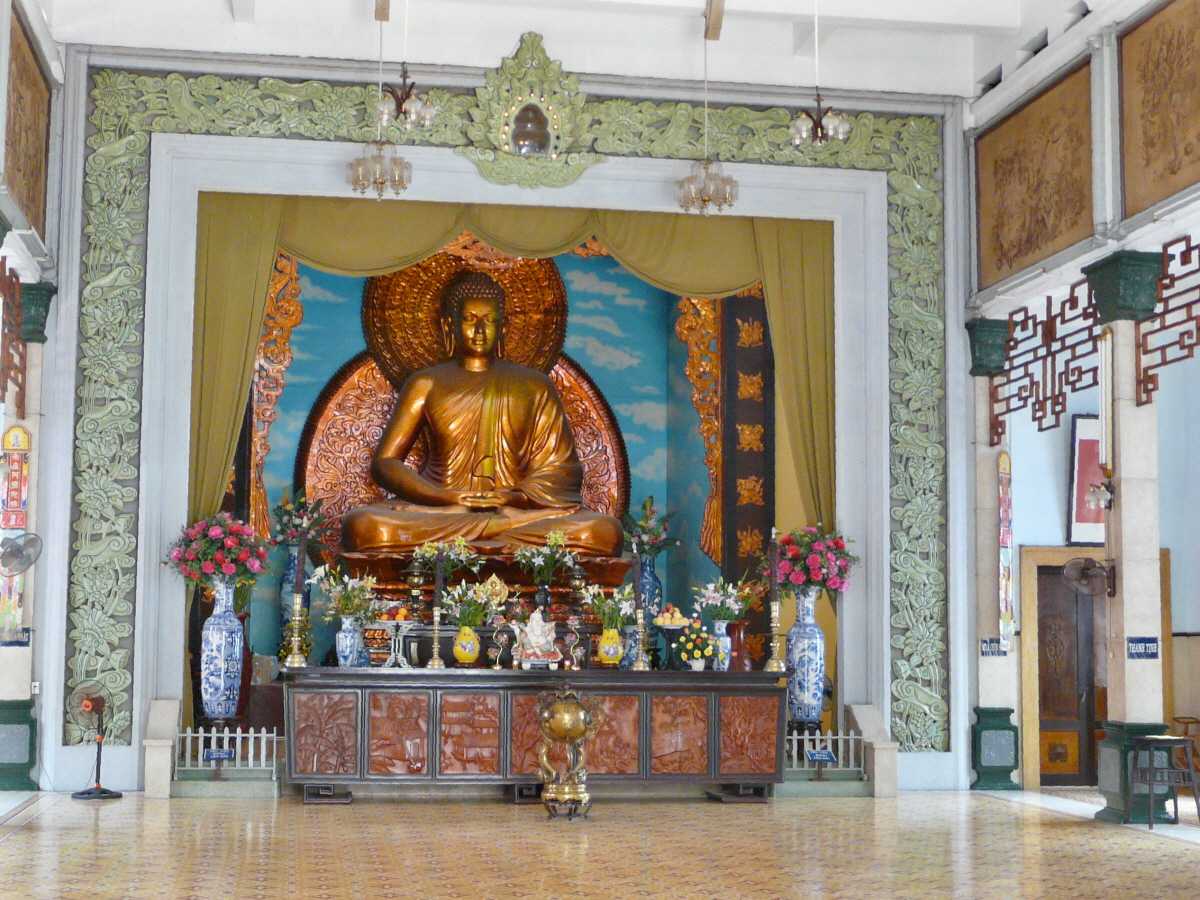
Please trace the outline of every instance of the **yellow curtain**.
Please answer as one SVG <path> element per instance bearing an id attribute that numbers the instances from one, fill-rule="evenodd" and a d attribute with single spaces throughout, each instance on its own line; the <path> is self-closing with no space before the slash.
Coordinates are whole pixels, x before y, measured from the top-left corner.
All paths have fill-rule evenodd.
<path id="1" fill-rule="evenodd" d="M 188 522 L 219 512 L 239 438 L 259 338 L 283 205 L 283 198 L 221 194 L 201 194 L 198 211 L 196 283 L 195 290 L 188 510 Z M 193 722 L 190 653 L 185 652 L 184 686 L 182 703 L 185 726 Z M 185 613 L 186 623 L 192 596 L 189 591 Z"/>
<path id="2" fill-rule="evenodd" d="M 223 495 L 242 420 L 274 253 L 278 247 L 325 271 L 372 276 L 408 266 L 432 254 L 465 229 L 503 252 L 530 257 L 554 256 L 595 235 L 623 266 L 652 284 L 676 295 L 720 297 L 762 280 L 775 355 L 780 439 L 781 511 L 802 510 L 805 523 L 817 520 L 834 527 L 833 338 L 832 225 L 824 222 L 514 206 L 206 194 L 200 197 L 196 298 L 190 493 L 192 519 L 215 511 Z"/>
<path id="3" fill-rule="evenodd" d="M 833 297 L 833 223 L 766 219 L 755 219 L 754 226 L 775 364 L 777 425 L 777 520 L 784 529 L 819 522 L 829 529 L 836 528 L 835 485 Z M 838 664 L 836 613 L 829 595 L 823 592 L 816 603 L 815 617 L 825 636 L 826 673 L 835 684 Z M 787 629 L 795 619 L 795 603 L 786 601 L 781 624 Z M 823 717 L 822 728 L 832 728 L 833 712 Z"/>

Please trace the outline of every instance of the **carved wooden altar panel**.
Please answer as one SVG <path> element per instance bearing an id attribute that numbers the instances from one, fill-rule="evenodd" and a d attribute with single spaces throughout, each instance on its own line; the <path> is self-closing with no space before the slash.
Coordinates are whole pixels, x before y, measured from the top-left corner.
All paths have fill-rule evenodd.
<path id="1" fill-rule="evenodd" d="M 358 710 L 358 693 L 350 691 L 307 691 L 293 693 L 292 732 L 290 739 L 294 745 L 295 773 L 341 776 L 354 776 L 358 774 L 359 733 Z"/>
<path id="2" fill-rule="evenodd" d="M 772 696 L 720 696 L 718 700 L 720 729 L 718 770 L 722 775 L 775 774 L 777 767 L 777 736 L 779 732 L 780 706 L 779 698 Z"/>
<path id="3" fill-rule="evenodd" d="M 472 693 L 442 693 L 439 698 L 440 752 L 439 775 L 500 775 L 500 692 L 489 691 Z"/>
<path id="4" fill-rule="evenodd" d="M 1122 154 L 1125 216 L 1133 215 L 1200 181 L 1200 120 L 1195 113 L 1200 107 L 1200 0 L 1175 0 L 1122 37 L 1120 45 Z"/>
<path id="5" fill-rule="evenodd" d="M 9 61 L 4 184 L 39 235 L 45 239 L 45 216 L 50 114 L 50 85 L 42 71 L 27 32 L 14 10 L 10 27 L 10 57 Z"/>
<path id="6" fill-rule="evenodd" d="M 978 208 L 979 286 L 985 288 L 1089 237 L 1093 234 L 1092 204 L 1090 66 L 1083 65 L 975 140 Z"/>
<path id="7" fill-rule="evenodd" d="M 708 740 L 708 698 L 704 695 L 665 695 L 650 697 L 650 775 L 696 775 L 706 773 L 709 767 Z"/>
<path id="8" fill-rule="evenodd" d="M 640 698 L 635 694 L 601 694 L 591 695 L 603 712 L 604 720 L 596 735 L 585 744 L 587 768 L 592 775 L 639 775 L 640 725 Z M 538 752 L 541 736 L 537 721 L 537 695 L 533 693 L 513 694 L 511 709 L 510 770 L 511 775 L 536 775 L 538 771 Z M 550 761 L 560 766 L 565 765 L 565 755 L 560 745 L 552 745 Z"/>
<path id="9" fill-rule="evenodd" d="M 430 692 L 377 691 L 369 693 L 368 773 L 374 775 L 424 776 L 429 774 L 429 730 Z"/>

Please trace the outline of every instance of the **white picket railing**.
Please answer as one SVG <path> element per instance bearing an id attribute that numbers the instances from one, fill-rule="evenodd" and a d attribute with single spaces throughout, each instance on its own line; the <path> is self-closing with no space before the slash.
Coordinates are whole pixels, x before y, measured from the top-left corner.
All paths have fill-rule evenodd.
<path id="1" fill-rule="evenodd" d="M 862 736 L 858 733 L 836 734 L 830 730 L 823 734 L 818 731 L 801 733 L 789 733 L 786 737 L 786 748 L 785 771 L 817 774 L 819 769 L 825 772 L 855 773 L 863 777 L 864 761 L 864 744 Z M 808 751 L 830 750 L 835 760 L 831 763 L 810 762 Z"/>
<path id="2" fill-rule="evenodd" d="M 188 729 L 177 734 L 176 761 L 177 772 L 210 772 L 218 769 L 268 772 L 272 780 L 277 778 L 276 763 L 283 739 L 273 728 L 269 731 L 264 727 L 256 731 L 252 728 L 244 732 L 240 726 L 232 731 L 227 727 L 222 730 Z"/>

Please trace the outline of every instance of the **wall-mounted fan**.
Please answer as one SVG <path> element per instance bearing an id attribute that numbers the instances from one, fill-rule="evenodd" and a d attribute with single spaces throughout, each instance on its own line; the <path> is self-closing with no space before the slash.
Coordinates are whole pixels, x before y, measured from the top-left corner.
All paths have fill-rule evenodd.
<path id="1" fill-rule="evenodd" d="M 1062 573 L 1065 582 L 1075 590 L 1095 597 L 1115 596 L 1115 565 L 1110 562 L 1106 565 L 1090 558 L 1081 557 L 1070 560 L 1063 566 Z"/>
<path id="2" fill-rule="evenodd" d="M 10 577 L 18 575 L 30 568 L 40 556 L 43 548 L 43 542 L 40 536 L 31 532 L 26 532 L 14 537 L 6 537 L 0 540 L 0 574 Z"/>
<path id="3" fill-rule="evenodd" d="M 72 793 L 72 798 L 84 800 L 115 799 L 122 797 L 122 793 L 102 787 L 101 778 L 102 749 L 104 738 L 105 711 L 111 706 L 111 696 L 107 689 L 96 681 L 87 681 L 75 687 L 68 699 L 68 712 L 74 722 L 87 731 L 95 731 L 96 754 L 94 782 L 92 787 Z"/>

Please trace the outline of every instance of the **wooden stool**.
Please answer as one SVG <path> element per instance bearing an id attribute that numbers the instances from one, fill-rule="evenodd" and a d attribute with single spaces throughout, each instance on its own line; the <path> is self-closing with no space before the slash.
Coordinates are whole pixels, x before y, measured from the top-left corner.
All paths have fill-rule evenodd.
<path id="1" fill-rule="evenodd" d="M 1130 782 L 1130 796 L 1125 815 L 1125 822 L 1130 821 L 1134 798 L 1134 785 L 1145 784 L 1148 788 L 1148 828 L 1153 829 L 1155 786 L 1159 784 L 1167 786 L 1174 804 L 1174 816 L 1172 825 L 1180 822 L 1177 787 L 1189 783 L 1194 796 L 1200 797 L 1195 769 L 1192 764 L 1191 753 L 1192 742 L 1190 737 L 1166 735 L 1150 735 L 1136 738 L 1131 742 L 1134 761 Z M 1186 769 L 1173 764 L 1173 753 L 1180 748 L 1185 749 Z M 1167 766 L 1156 766 L 1155 752 L 1166 752 Z M 1139 761 L 1142 751 L 1147 754 L 1147 766 L 1140 765 Z"/>
<path id="2" fill-rule="evenodd" d="M 1185 754 L 1190 753 L 1194 766 L 1200 771 L 1200 718 L 1189 716 L 1175 716 L 1173 722 L 1182 728 L 1181 735 L 1190 738 L 1192 742 L 1192 747 L 1183 749 Z"/>

